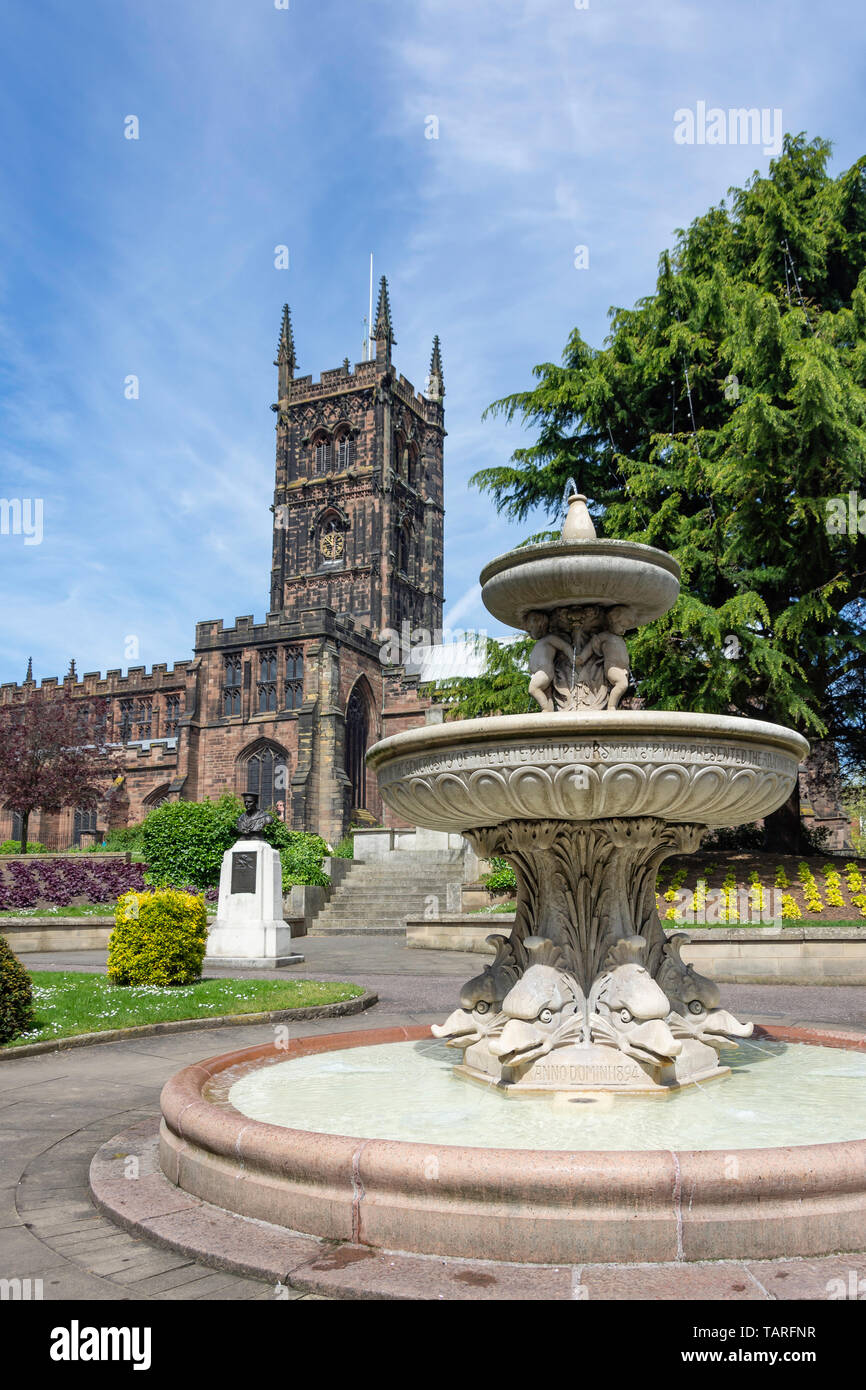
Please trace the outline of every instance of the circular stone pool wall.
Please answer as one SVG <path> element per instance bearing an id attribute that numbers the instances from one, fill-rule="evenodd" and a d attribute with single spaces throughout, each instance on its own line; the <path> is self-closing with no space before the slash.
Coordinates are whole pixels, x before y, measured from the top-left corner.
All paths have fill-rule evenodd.
<path id="1" fill-rule="evenodd" d="M 167 1083 L 162 1094 L 161 1163 L 167 1178 L 189 1193 L 241 1215 L 321 1237 L 380 1248 L 523 1263 L 611 1262 L 765 1258 L 859 1250 L 866 1247 L 866 1139 L 760 1148 L 561 1151 L 431 1144 L 293 1129 L 248 1118 L 230 1105 L 230 1088 L 255 1069 L 322 1052 L 431 1038 L 428 1027 L 362 1031 L 301 1039 L 280 1050 L 273 1043 L 224 1054 L 183 1070 Z M 866 1038 L 832 1031 L 768 1029 L 763 1034 L 772 1039 L 863 1051 Z"/>

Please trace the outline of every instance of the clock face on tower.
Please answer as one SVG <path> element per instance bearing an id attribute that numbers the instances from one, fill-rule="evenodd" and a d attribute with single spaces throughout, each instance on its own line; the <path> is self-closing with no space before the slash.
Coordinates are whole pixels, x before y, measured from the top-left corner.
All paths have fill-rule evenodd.
<path id="1" fill-rule="evenodd" d="M 320 552 L 324 560 L 336 560 L 342 558 L 344 547 L 344 536 L 342 532 L 337 530 L 329 530 L 322 534 L 320 540 Z"/>

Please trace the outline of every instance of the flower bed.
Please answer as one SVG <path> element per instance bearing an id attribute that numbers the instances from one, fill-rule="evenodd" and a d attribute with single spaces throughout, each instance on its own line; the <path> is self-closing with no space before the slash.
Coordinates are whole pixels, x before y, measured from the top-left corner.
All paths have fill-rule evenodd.
<path id="1" fill-rule="evenodd" d="M 15 911 L 47 906 L 61 908 L 86 904 L 114 904 L 119 897 L 130 891 L 142 891 L 146 886 L 145 877 L 147 866 L 140 863 L 128 863 L 121 859 L 90 860 L 83 857 L 57 857 L 34 859 L 33 863 L 15 859 L 0 867 L 0 911 Z M 206 903 L 217 902 L 218 892 L 214 888 L 205 893 Z M 194 893 L 199 891 L 195 885 L 179 885 L 181 890 Z"/>

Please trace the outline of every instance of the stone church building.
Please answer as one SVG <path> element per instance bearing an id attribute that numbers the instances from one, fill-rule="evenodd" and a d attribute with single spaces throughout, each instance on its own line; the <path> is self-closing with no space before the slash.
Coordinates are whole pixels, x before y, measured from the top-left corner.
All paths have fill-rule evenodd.
<path id="1" fill-rule="evenodd" d="M 213 619 L 197 623 L 192 660 L 77 677 L 74 660 L 66 677 L 41 680 L 40 691 L 109 699 L 110 742 L 123 748 L 124 776 L 96 811 L 74 810 L 31 816 L 29 836 L 56 849 L 90 839 L 108 828 L 136 823 L 163 800 L 215 798 L 227 790 L 258 792 L 263 807 L 274 805 L 289 827 L 317 831 L 334 844 L 351 823 L 392 823 L 365 765 L 366 748 L 381 738 L 442 715 L 418 691 L 418 680 L 380 657 L 389 633 L 420 627 L 434 632 L 442 628 L 444 387 L 439 342 L 435 337 L 426 390 L 421 393 L 392 366 L 394 337 L 387 282 L 382 278 L 369 360 L 323 372 L 319 380 L 298 375 L 289 306 L 284 307 L 277 354 L 276 459 L 269 611 L 261 623 L 245 615 L 228 627 Z M 24 683 L 0 686 L 0 704 L 16 703 L 37 689 L 29 666 Z M 0 811 L 0 839 L 19 837 L 20 827 L 9 809 Z"/>

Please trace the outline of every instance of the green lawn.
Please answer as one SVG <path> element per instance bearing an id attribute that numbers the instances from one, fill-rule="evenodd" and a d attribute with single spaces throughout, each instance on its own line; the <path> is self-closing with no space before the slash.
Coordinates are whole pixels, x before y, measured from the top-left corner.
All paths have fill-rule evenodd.
<path id="1" fill-rule="evenodd" d="M 87 917 L 96 916 L 114 919 L 116 901 L 112 900 L 101 904 L 90 903 L 66 906 L 55 906 L 0 910 L 0 920 L 7 918 L 32 918 L 49 920 L 54 917 Z"/>
<path id="2" fill-rule="evenodd" d="M 187 987 L 113 987 L 104 976 L 80 972 L 32 972 L 37 1027 L 4 1046 L 11 1048 L 39 1041 L 164 1021 L 307 1007 L 344 1001 L 362 994 L 364 989 L 349 983 L 308 980 L 212 979 Z"/>

